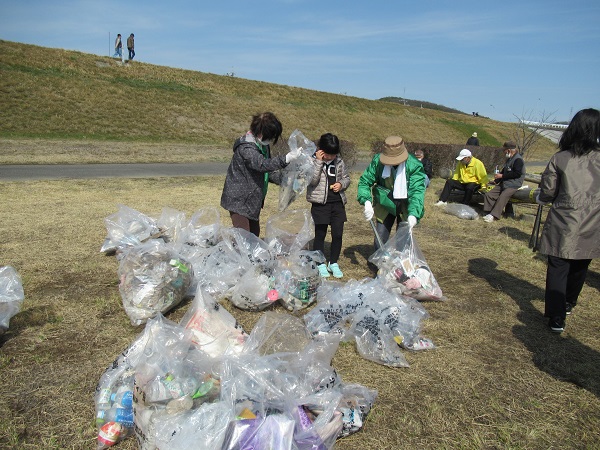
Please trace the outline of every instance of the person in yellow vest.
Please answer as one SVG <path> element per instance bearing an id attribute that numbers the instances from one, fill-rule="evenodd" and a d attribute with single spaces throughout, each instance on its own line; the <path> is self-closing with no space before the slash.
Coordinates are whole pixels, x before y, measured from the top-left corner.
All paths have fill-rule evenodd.
<path id="1" fill-rule="evenodd" d="M 461 204 L 469 205 L 475 191 L 485 188 L 488 181 L 487 172 L 482 162 L 478 159 L 472 156 L 471 150 L 466 149 L 462 149 L 456 159 L 458 163 L 452 178 L 447 180 L 438 201 L 435 205 L 438 206 L 446 205 L 452 190 L 455 189 L 465 192 Z"/>

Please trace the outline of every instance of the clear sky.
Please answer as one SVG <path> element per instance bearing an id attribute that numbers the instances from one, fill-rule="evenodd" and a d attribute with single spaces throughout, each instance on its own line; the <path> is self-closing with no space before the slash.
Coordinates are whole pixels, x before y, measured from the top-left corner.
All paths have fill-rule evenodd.
<path id="1" fill-rule="evenodd" d="M 535 120 L 543 115 L 560 121 L 569 120 L 580 108 L 600 106 L 600 0 L 539 1 L 535 0 L 468 1 L 424 0 L 258 0 L 201 1 L 185 0 L 102 0 L 0 0 L 0 39 L 102 55 L 112 54 L 115 35 L 120 32 L 125 40 L 130 33 L 135 33 L 136 60 L 154 64 L 220 74 L 232 72 L 239 77 L 371 99 L 392 96 L 434 102 L 469 113 L 474 112 L 497 120 L 514 121 L 516 116 Z"/>

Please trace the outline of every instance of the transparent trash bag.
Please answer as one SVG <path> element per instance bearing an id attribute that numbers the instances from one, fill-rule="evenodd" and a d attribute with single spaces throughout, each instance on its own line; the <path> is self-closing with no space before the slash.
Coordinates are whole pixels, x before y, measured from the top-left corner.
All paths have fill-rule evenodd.
<path id="1" fill-rule="evenodd" d="M 21 277 L 13 267 L 9 266 L 0 267 L 0 335 L 8 330 L 10 319 L 20 311 L 24 300 L 24 294 Z"/>
<path id="2" fill-rule="evenodd" d="M 342 397 L 337 408 L 342 414 L 343 426 L 339 437 L 344 437 L 359 431 L 362 427 L 377 397 L 377 391 L 358 384 L 343 384 L 341 387 Z"/>
<path id="3" fill-rule="evenodd" d="M 163 430 L 181 427 L 188 433 L 195 433 L 187 419 L 204 404 L 210 404 L 218 401 L 220 390 L 220 380 L 217 374 L 213 374 L 214 360 L 194 346 L 191 331 L 163 318 L 160 314 L 154 319 L 148 321 L 146 328 L 150 330 L 142 354 L 135 371 L 133 404 L 134 410 L 135 432 L 141 448 L 148 450 L 158 448 L 158 444 L 169 437 L 162 435 Z M 227 415 L 220 426 L 210 427 L 215 422 L 208 420 L 208 427 L 214 435 L 215 430 L 223 429 L 229 420 Z M 219 441 L 218 435 L 214 440 Z"/>
<path id="4" fill-rule="evenodd" d="M 244 350 L 244 354 L 256 353 L 260 355 L 288 352 L 298 352 L 304 349 L 307 344 L 311 341 L 311 336 L 306 328 L 302 319 L 296 317 L 286 313 L 272 312 L 266 312 L 260 318 L 254 327 L 245 343 Z"/>
<path id="5" fill-rule="evenodd" d="M 155 422 L 154 426 L 156 447 L 162 450 L 204 450 L 221 449 L 226 435 L 227 428 L 231 420 L 229 408 L 223 401 L 214 403 L 204 403 L 194 410 L 189 410 L 177 415 L 165 415 Z"/>
<path id="6" fill-rule="evenodd" d="M 357 349 L 360 355 L 366 359 L 385 365 L 393 367 L 409 367 L 408 363 L 401 351 L 395 340 L 392 332 L 383 322 L 381 317 L 375 312 L 370 309 L 362 309 L 355 314 L 352 327 L 352 333 L 355 338 Z"/>
<path id="7" fill-rule="evenodd" d="M 209 248 L 217 244 L 220 239 L 219 233 L 220 229 L 220 214 L 218 209 L 214 207 L 208 207 L 197 210 L 192 216 L 188 224 L 182 230 L 181 237 L 178 241 L 181 245 L 185 245 L 195 247 Z"/>
<path id="8" fill-rule="evenodd" d="M 186 225 L 186 217 L 185 213 L 169 207 L 164 207 L 160 216 L 156 223 L 161 236 L 165 242 L 177 242 L 181 237 L 182 230 Z"/>
<path id="9" fill-rule="evenodd" d="M 416 240 L 407 223 L 401 222 L 398 227 L 397 231 L 384 245 L 369 257 L 369 261 L 379 268 L 377 276 L 387 288 L 401 294 L 420 300 L 445 300 L 441 289 L 417 244 Z"/>
<path id="10" fill-rule="evenodd" d="M 135 370 L 143 354 L 143 350 L 151 335 L 152 320 L 149 324 L 127 349 L 120 354 L 105 370 L 101 376 L 95 390 L 96 424 L 98 431 L 98 450 L 108 448 L 133 434 L 134 423 L 133 416 L 133 397 Z"/>
<path id="11" fill-rule="evenodd" d="M 326 335 L 330 334 L 339 335 L 342 341 L 348 342 L 353 340 L 350 330 L 356 312 L 368 307 L 373 298 L 381 293 L 376 289 L 380 287 L 373 278 L 367 278 L 361 281 L 351 280 L 345 283 L 324 281 L 318 290 L 318 304 L 303 316 L 308 329 L 314 335 Z"/>
<path id="12" fill-rule="evenodd" d="M 278 297 L 285 308 L 291 311 L 298 311 L 306 308 L 317 301 L 317 290 L 321 283 L 323 278 L 319 276 L 318 265 L 325 263 L 325 257 L 321 251 L 313 251 L 302 250 L 292 252 L 288 257 L 279 259 L 277 266 L 274 271 L 274 281 L 273 285 Z"/>
<path id="13" fill-rule="evenodd" d="M 105 218 L 105 222 L 108 236 L 102 247 L 101 251 L 105 252 L 114 251 L 122 248 L 135 246 L 154 237 L 158 237 L 160 232 L 155 220 L 147 216 L 136 210 L 124 205 L 119 205 L 119 211 Z"/>
<path id="14" fill-rule="evenodd" d="M 336 409 L 342 398 L 342 394 L 339 389 L 328 389 L 300 398 L 294 400 L 291 413 L 296 422 L 296 431 L 294 435 L 294 440 L 296 447 L 300 450 L 305 450 L 320 449 L 324 450 L 332 448 L 343 427 L 342 413 Z"/>
<path id="15" fill-rule="evenodd" d="M 191 306 L 179 323 L 193 333 L 192 340 L 197 347 L 215 359 L 224 355 L 235 355 L 241 353 L 248 336 L 233 316 L 207 293 L 199 288 Z"/>
<path id="16" fill-rule="evenodd" d="M 252 267 L 242 276 L 237 284 L 233 288 L 230 299 L 235 306 L 241 309 L 249 311 L 260 311 L 272 305 L 278 300 L 279 296 L 278 291 L 274 289 L 275 286 L 273 277 L 267 272 L 258 267 Z"/>
<path id="17" fill-rule="evenodd" d="M 193 278 L 192 265 L 178 254 L 172 246 L 157 240 L 153 240 L 130 249 L 124 254 L 119 266 L 118 273 L 120 281 L 119 288 L 124 308 L 133 325 L 139 325 L 159 313 L 165 313 L 181 302 L 187 293 Z"/>
<path id="18" fill-rule="evenodd" d="M 279 197 L 279 211 L 285 211 L 293 201 L 304 193 L 310 181 L 313 170 L 312 158 L 317 149 L 315 144 L 304 136 L 300 130 L 294 130 L 288 140 L 288 145 L 291 151 L 300 150 L 300 156 L 296 159 L 288 164 L 285 168 L 281 169 L 281 179 Z"/>
<path id="19" fill-rule="evenodd" d="M 286 256 L 293 252 L 306 248 L 307 244 L 314 238 L 314 222 L 308 208 L 301 210 L 291 210 L 279 213 L 270 217 L 266 223 L 265 242 L 272 248 L 276 255 L 281 256 Z"/>
<path id="20" fill-rule="evenodd" d="M 444 212 L 448 214 L 453 215 L 461 219 L 470 220 L 478 220 L 479 215 L 475 209 L 470 206 L 458 203 L 448 203 L 444 208 Z"/>

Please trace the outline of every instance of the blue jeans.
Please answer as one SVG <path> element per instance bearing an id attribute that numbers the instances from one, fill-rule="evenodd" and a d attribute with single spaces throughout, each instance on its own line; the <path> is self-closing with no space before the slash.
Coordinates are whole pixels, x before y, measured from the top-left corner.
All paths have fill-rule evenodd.
<path id="1" fill-rule="evenodd" d="M 128 48 L 129 54 L 129 60 L 133 60 L 135 55 L 135 52 L 133 48 Z"/>
<path id="2" fill-rule="evenodd" d="M 122 48 L 119 48 L 115 49 L 115 55 L 114 53 L 113 57 L 117 57 L 122 58 Z"/>

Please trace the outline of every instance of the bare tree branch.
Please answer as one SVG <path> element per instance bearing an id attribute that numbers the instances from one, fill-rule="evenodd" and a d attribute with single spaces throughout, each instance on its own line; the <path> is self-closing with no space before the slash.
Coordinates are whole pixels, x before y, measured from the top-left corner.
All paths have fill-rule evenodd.
<path id="1" fill-rule="evenodd" d="M 547 125 L 555 122 L 555 112 L 547 113 L 543 111 L 534 119 L 534 114 L 530 111 L 524 111 L 522 115 L 520 116 L 513 114 L 517 120 L 513 133 L 513 137 L 519 151 L 524 158 L 527 156 L 531 156 L 533 147 L 543 136 L 542 132 L 546 129 Z"/>

